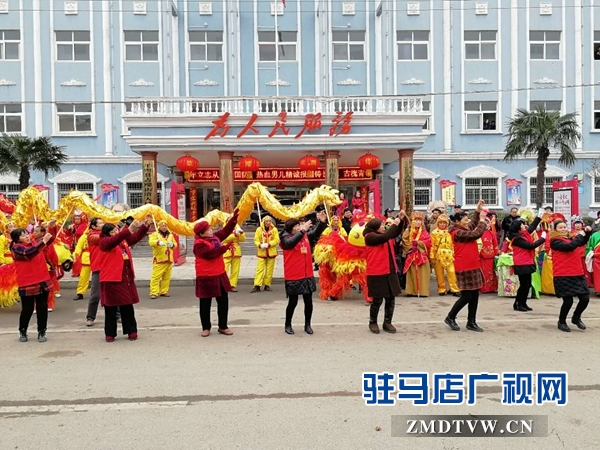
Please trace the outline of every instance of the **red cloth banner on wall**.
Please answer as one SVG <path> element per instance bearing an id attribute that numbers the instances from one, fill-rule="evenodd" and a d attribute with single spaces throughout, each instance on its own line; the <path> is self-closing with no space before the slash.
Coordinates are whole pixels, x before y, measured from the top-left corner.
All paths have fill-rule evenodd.
<path id="1" fill-rule="evenodd" d="M 234 182 L 246 181 L 249 182 L 255 181 L 264 182 L 274 181 L 279 182 L 284 181 L 307 182 L 323 182 L 325 179 L 325 169 L 318 169 L 310 171 L 302 170 L 298 168 L 263 168 L 251 174 L 250 178 L 246 172 L 234 168 Z M 219 169 L 215 168 L 208 168 L 191 172 L 188 181 L 201 183 L 212 182 L 218 182 L 220 178 Z M 339 169 L 339 181 L 364 181 L 373 179 L 369 176 L 367 176 L 366 171 L 357 167 L 343 167 Z"/>

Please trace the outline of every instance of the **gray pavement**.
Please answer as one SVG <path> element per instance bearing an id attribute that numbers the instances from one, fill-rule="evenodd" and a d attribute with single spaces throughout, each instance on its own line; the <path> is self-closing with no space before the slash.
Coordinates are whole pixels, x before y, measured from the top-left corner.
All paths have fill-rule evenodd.
<path id="1" fill-rule="evenodd" d="M 16 336 L 18 307 L 0 311 L 0 449 L 27 449 L 357 449 L 392 448 L 415 449 L 598 449 L 599 434 L 595 419 L 600 412 L 600 310 L 594 299 L 584 318 L 589 330 L 563 333 L 555 329 L 559 299 L 548 297 L 530 301 L 533 313 L 514 313 L 511 300 L 482 294 L 478 323 L 486 330 L 482 335 L 467 331 L 452 332 L 441 322 L 455 297 L 398 298 L 395 317 L 398 334 L 372 335 L 367 328 L 368 309 L 357 292 L 348 300 L 335 302 L 316 300 L 313 325 L 316 334 L 309 336 L 302 331 L 302 304 L 295 313 L 295 336 L 283 334 L 285 298 L 281 284 L 271 293 L 249 294 L 252 285 L 245 283 L 231 298 L 230 323 L 235 335 L 227 337 L 216 334 L 201 339 L 197 303 L 191 287 L 174 287 L 170 298 L 148 299 L 146 289 L 140 289 L 142 301 L 136 308 L 141 338 L 133 343 L 120 336 L 114 344 L 103 342 L 102 311 L 94 328 L 84 327 L 86 302 L 70 300 L 75 292 L 66 289 L 51 315 L 47 343 L 19 343 Z M 565 406 L 502 406 L 500 384 L 479 389 L 477 406 L 437 406 L 415 407 L 406 402 L 389 407 L 366 407 L 361 397 L 362 371 L 487 372 L 530 371 L 564 370 L 569 372 L 569 404 Z M 400 414 L 538 414 L 549 415 L 549 438 L 390 438 L 390 416 Z M 460 326 L 464 326 L 466 310 L 459 317 Z"/>

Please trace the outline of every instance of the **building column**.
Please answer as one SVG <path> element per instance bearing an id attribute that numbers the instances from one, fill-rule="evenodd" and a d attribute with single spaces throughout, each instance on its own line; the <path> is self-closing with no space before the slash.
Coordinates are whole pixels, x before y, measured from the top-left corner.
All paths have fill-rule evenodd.
<path id="1" fill-rule="evenodd" d="M 232 213 L 235 206 L 234 203 L 234 185 L 233 160 L 234 152 L 228 151 L 218 151 L 220 166 L 220 207 L 221 211 Z"/>
<path id="2" fill-rule="evenodd" d="M 151 204 L 158 205 L 157 188 L 157 152 L 141 152 L 142 160 L 142 181 L 143 203 L 146 204 Z"/>
<path id="3" fill-rule="evenodd" d="M 398 151 L 399 174 L 398 183 L 398 197 L 400 209 L 405 211 L 408 216 L 413 213 L 414 185 L 414 179 L 413 174 L 414 170 L 413 165 L 413 159 L 414 149 L 402 149 Z"/>
<path id="4" fill-rule="evenodd" d="M 340 152 L 336 150 L 328 150 L 324 151 L 325 161 L 325 184 L 329 186 L 334 189 L 339 189 L 339 168 L 338 164 Z"/>

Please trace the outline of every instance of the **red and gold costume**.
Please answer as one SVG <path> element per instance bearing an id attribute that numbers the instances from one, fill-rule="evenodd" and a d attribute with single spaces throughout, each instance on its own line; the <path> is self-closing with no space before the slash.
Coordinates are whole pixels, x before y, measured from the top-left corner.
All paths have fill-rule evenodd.
<path id="1" fill-rule="evenodd" d="M 491 221 L 488 220 L 486 230 L 481 237 L 480 262 L 484 278 L 484 282 L 480 292 L 482 293 L 497 292 L 498 288 L 498 281 L 494 267 L 494 258 L 499 254 L 497 238 L 496 234 L 492 228 Z"/>
<path id="2" fill-rule="evenodd" d="M 410 296 L 429 296 L 430 265 L 428 257 L 432 245 L 431 238 L 424 225 L 424 217 L 423 213 L 417 212 L 412 213 L 410 227 L 403 232 L 402 239 L 403 253 L 405 257 L 405 263 L 403 271 L 406 275 L 406 294 Z"/>

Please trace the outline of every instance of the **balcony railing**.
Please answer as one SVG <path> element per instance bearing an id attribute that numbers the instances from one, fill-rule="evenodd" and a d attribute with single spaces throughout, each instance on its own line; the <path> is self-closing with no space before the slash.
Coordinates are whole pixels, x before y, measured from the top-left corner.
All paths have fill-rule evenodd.
<path id="1" fill-rule="evenodd" d="M 124 117 L 155 116 L 214 116 L 218 114 L 228 112 L 232 115 L 246 115 L 254 113 L 264 115 L 278 115 L 281 111 L 285 111 L 290 115 L 302 116 L 309 114 L 336 115 L 337 112 L 347 112 L 352 111 L 354 116 L 399 115 L 411 115 L 423 113 L 422 97 L 416 96 L 393 96 L 381 97 L 251 97 L 197 98 L 130 98 L 126 101 L 131 102 L 131 108 Z"/>

